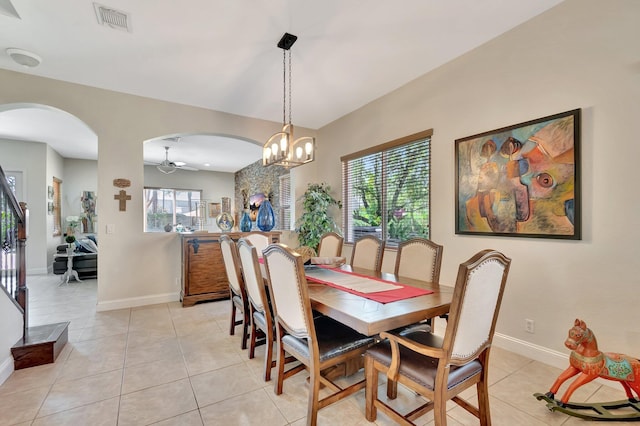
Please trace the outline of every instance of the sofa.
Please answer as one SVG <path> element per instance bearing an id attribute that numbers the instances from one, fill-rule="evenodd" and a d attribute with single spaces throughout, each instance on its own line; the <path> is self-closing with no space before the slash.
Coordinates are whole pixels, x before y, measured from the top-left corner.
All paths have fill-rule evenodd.
<path id="1" fill-rule="evenodd" d="M 79 255 L 73 257 L 73 268 L 81 279 L 83 278 L 96 277 L 98 268 L 98 260 L 97 245 L 94 236 L 86 236 L 75 241 L 74 253 Z M 53 269 L 53 273 L 57 275 L 63 275 L 67 270 L 67 256 L 66 256 L 68 245 L 66 244 L 57 245 L 57 252 L 54 256 Z M 57 256 L 59 255 L 66 255 L 64 256 Z"/>

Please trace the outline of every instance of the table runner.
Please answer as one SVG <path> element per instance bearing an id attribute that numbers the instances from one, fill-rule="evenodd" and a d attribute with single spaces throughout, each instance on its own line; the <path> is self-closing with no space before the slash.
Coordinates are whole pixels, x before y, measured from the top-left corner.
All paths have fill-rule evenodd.
<path id="1" fill-rule="evenodd" d="M 419 296 L 431 294 L 433 291 L 368 276 L 346 271 L 318 266 L 311 268 L 306 268 L 307 281 L 320 283 L 363 297 L 381 303 L 388 303 Z M 363 287 L 375 288 L 372 284 L 374 283 L 387 285 L 389 289 L 384 291 L 370 292 L 366 293 L 336 284 L 333 280 L 345 282 L 351 280 L 346 280 L 340 275 L 345 275 L 359 278 L 363 283 L 363 280 L 369 284 L 364 284 Z"/>

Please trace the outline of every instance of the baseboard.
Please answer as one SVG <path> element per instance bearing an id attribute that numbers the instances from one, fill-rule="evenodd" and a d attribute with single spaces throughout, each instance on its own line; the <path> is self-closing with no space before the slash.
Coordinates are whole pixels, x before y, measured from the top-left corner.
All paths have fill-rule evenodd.
<path id="1" fill-rule="evenodd" d="M 14 371 L 14 361 L 12 356 L 10 356 L 4 360 L 0 365 L 0 385 L 6 381 Z"/>
<path id="2" fill-rule="evenodd" d="M 96 306 L 96 311 L 98 312 L 137 307 L 141 306 L 174 302 L 180 300 L 180 293 L 167 293 L 165 294 L 154 295 L 148 296 L 131 298 L 112 300 L 110 301 L 98 302 Z"/>
<path id="3" fill-rule="evenodd" d="M 51 268 L 46 267 L 44 268 L 35 268 L 27 269 L 26 275 L 47 275 L 50 269 Z"/>

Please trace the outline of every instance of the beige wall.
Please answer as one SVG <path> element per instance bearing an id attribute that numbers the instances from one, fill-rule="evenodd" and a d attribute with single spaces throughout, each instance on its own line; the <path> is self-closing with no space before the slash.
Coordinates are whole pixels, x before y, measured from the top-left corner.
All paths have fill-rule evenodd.
<path id="1" fill-rule="evenodd" d="M 583 318 L 596 334 L 601 348 L 640 355 L 639 306 L 640 279 L 634 265 L 637 260 L 640 235 L 640 203 L 636 182 L 640 152 L 636 124 L 640 117 L 640 24 L 640 2 L 615 0 L 610 2 L 570 0 L 525 24 L 321 129 L 318 138 L 320 157 L 314 164 L 296 169 L 296 177 L 302 182 L 324 170 L 323 180 L 340 189 L 340 156 L 429 128 L 434 128 L 432 143 L 432 239 L 444 246 L 441 281 L 453 284 L 458 265 L 481 248 L 499 249 L 514 259 L 498 325 L 498 332 L 506 336 L 500 343 L 545 352 L 545 348 L 566 353 L 563 343 L 575 317 Z M 455 203 L 454 139 L 459 138 L 576 108 L 582 108 L 582 198 L 583 240 L 579 241 L 519 238 L 464 236 L 455 235 L 454 211 Z M 524 318 L 535 319 L 535 334 L 524 333 Z"/>
<path id="2" fill-rule="evenodd" d="M 640 205 L 635 184 L 640 149 L 634 126 L 640 116 L 640 25 L 640 2 L 633 0 L 569 0 L 527 23 L 317 131 L 318 158 L 314 163 L 292 170 L 292 188 L 299 195 L 309 182 L 325 181 L 341 192 L 339 156 L 432 127 L 432 239 L 445 246 L 441 280 L 452 284 L 459 264 L 478 250 L 491 247 L 502 251 L 514 259 L 498 326 L 497 344 L 552 362 L 567 350 L 561 346 L 575 317 L 585 318 L 606 350 L 640 354 L 637 301 L 640 280 L 634 267 L 640 231 Z M 164 234 L 142 234 L 142 141 L 155 136 L 194 131 L 231 134 L 259 141 L 278 130 L 278 124 L 109 92 L 0 70 L 0 103 L 35 102 L 54 106 L 77 116 L 91 127 L 99 139 L 98 192 L 105 201 L 99 203 L 100 241 L 99 309 L 163 301 L 176 296 L 174 278 L 179 268 L 177 241 Z M 582 241 L 460 236 L 454 235 L 454 139 L 576 108 L 583 109 L 582 138 Z M 132 179 L 127 212 L 118 212 L 113 178 Z M 524 333 L 524 318 L 535 319 L 536 334 Z M 104 234 L 105 224 L 115 225 L 115 234 Z"/>

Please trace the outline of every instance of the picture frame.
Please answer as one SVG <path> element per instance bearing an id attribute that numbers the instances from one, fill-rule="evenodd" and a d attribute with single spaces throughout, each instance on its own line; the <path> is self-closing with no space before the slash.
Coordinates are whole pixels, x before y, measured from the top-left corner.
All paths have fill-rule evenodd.
<path id="1" fill-rule="evenodd" d="M 54 190 L 53 186 L 48 186 L 47 189 L 47 195 L 49 200 L 53 200 L 54 196 Z"/>
<path id="2" fill-rule="evenodd" d="M 221 203 L 209 203 L 208 207 L 209 217 L 212 218 L 217 218 L 217 217 L 221 212 Z"/>
<path id="3" fill-rule="evenodd" d="M 581 184 L 580 149 L 581 109 L 576 109 L 455 140 L 455 157 L 456 167 L 455 234 L 581 240 Z"/>
<path id="4" fill-rule="evenodd" d="M 53 215 L 54 209 L 54 203 L 52 202 L 48 202 L 47 207 L 48 215 Z"/>

